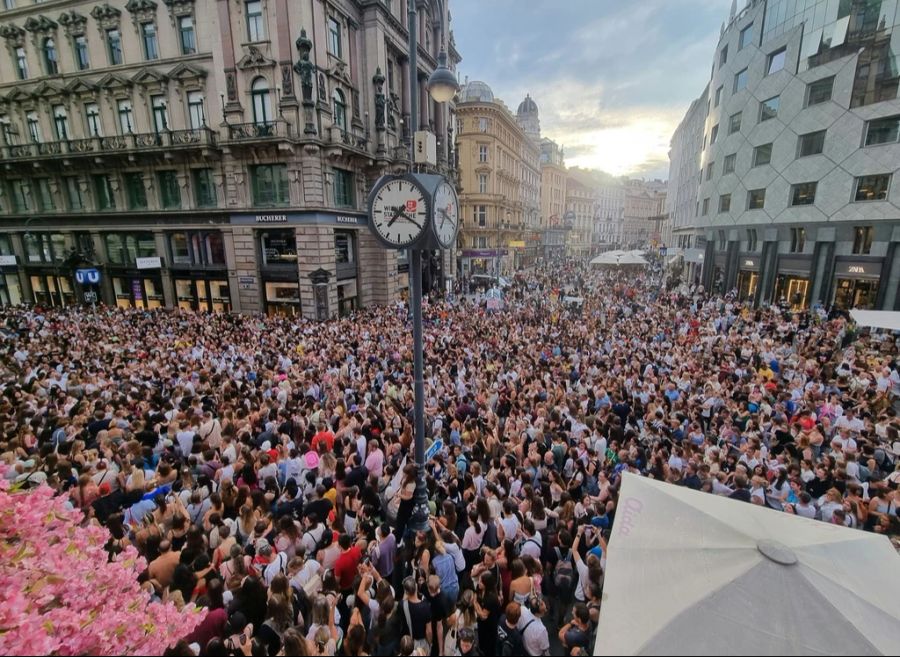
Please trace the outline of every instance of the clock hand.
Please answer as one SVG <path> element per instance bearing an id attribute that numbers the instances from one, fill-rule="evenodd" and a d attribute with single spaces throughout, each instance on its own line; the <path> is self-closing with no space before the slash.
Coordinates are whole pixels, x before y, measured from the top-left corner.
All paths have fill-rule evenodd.
<path id="1" fill-rule="evenodd" d="M 395 222 L 403 213 L 403 207 L 401 206 L 396 209 L 396 210 L 393 216 L 389 221 L 387 225 L 390 228 Z"/>
<path id="2" fill-rule="evenodd" d="M 403 211 L 402 215 L 405 219 L 412 223 L 421 230 L 422 226 L 422 225 L 404 212 Z"/>
<path id="3" fill-rule="evenodd" d="M 438 210 L 441 214 L 443 218 L 440 225 L 440 228 L 443 228 L 448 218 L 448 215 L 446 211 L 442 209 L 438 209 Z"/>

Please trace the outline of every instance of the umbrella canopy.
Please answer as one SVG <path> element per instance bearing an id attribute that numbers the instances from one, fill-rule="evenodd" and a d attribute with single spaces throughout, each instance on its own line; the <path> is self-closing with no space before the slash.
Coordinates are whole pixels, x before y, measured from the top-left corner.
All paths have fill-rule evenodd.
<path id="1" fill-rule="evenodd" d="M 879 311 L 851 310 L 850 314 L 854 321 L 861 326 L 868 327 L 888 329 L 894 331 L 900 331 L 900 312 L 894 311 Z"/>
<path id="2" fill-rule="evenodd" d="M 620 266 L 629 265 L 646 266 L 649 262 L 637 252 L 610 251 L 602 254 L 590 260 L 592 265 Z"/>
<path id="3" fill-rule="evenodd" d="M 618 265 L 635 265 L 644 266 L 649 264 L 647 260 L 643 256 L 633 252 L 631 253 L 627 253 L 619 258 Z"/>
<path id="4" fill-rule="evenodd" d="M 900 642 L 900 559 L 886 537 L 808 519 L 625 473 L 608 553 L 603 606 L 597 634 L 596 655 L 712 654 L 898 654 Z"/>

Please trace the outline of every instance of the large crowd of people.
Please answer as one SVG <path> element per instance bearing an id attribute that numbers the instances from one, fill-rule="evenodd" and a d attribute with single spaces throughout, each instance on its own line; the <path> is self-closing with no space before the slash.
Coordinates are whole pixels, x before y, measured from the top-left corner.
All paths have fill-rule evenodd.
<path id="1" fill-rule="evenodd" d="M 651 275 L 603 273 L 569 265 L 543 265 L 516 278 L 501 309 L 492 312 L 472 298 L 431 299 L 426 308 L 425 393 L 427 444 L 435 446 L 425 474 L 431 514 L 425 530 L 413 522 L 417 477 L 414 455 L 412 334 L 405 306 L 373 308 L 327 322 L 162 310 L 4 308 L 0 312 L 0 448 L 8 479 L 23 487 L 47 484 L 108 530 L 110 556 L 133 544 L 149 563 L 141 581 L 149 596 L 209 609 L 203 624 L 171 649 L 172 654 L 229 655 L 590 655 L 599 619 L 610 529 L 614 522 L 622 473 L 627 471 L 804 517 L 898 537 L 900 498 L 898 337 L 859 329 L 844 317 L 772 307 L 759 309 L 691 287 L 666 292 Z M 584 303 L 563 304 L 568 293 Z"/>

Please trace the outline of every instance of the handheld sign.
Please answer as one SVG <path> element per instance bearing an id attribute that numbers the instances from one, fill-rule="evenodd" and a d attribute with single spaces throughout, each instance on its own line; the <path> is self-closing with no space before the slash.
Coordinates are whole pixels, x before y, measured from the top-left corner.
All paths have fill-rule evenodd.
<path id="1" fill-rule="evenodd" d="M 442 439 L 437 439 L 431 446 L 427 451 L 425 457 L 426 462 L 432 459 L 437 453 L 443 449 L 443 443 Z"/>

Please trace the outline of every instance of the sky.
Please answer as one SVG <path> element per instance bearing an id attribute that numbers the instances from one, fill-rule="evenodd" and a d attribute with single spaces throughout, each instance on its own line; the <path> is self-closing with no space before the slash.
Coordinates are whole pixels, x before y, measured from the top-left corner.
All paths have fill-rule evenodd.
<path id="1" fill-rule="evenodd" d="M 598 169 L 614 175 L 667 179 L 669 141 L 688 108 L 707 84 L 722 22 L 727 20 L 732 0 L 451 0 L 452 27 L 457 48 L 463 59 L 458 69 L 463 79 L 485 81 L 513 113 L 528 92 L 539 106 L 542 134 L 564 145 L 567 165 Z"/>

